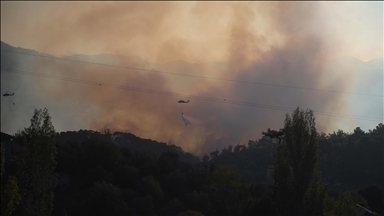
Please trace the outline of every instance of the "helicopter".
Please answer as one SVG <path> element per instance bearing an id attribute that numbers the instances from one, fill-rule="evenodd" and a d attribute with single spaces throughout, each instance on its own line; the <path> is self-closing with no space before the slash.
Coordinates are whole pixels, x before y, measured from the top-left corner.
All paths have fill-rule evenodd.
<path id="1" fill-rule="evenodd" d="M 15 93 L 10 94 L 7 92 L 2 96 L 13 96 L 14 94 Z"/>
<path id="2" fill-rule="evenodd" d="M 185 101 L 186 100 L 179 100 L 178 103 L 189 103 L 189 100 Z"/>

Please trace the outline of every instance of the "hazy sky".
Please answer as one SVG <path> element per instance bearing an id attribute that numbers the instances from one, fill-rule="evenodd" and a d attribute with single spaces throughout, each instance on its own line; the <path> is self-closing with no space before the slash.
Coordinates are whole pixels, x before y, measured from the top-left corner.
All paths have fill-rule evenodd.
<path id="1" fill-rule="evenodd" d="M 140 57 L 152 63 L 158 63 L 156 67 L 177 73 L 188 73 L 196 75 L 297 86 L 355 92 L 363 92 L 370 85 L 368 80 L 363 87 L 349 70 L 336 70 L 331 72 L 329 60 L 350 56 L 365 61 L 383 57 L 383 2 L 171 2 L 7 2 L 1 1 L 1 40 L 13 46 L 31 49 L 61 57 L 79 54 L 95 55 L 105 53 Z M 46 80 L 33 82 L 45 94 L 45 100 L 62 108 L 51 112 L 58 116 L 75 115 L 74 108 L 93 107 L 86 116 L 65 118 L 55 126 L 57 130 L 97 129 L 104 125 L 110 125 L 115 130 L 133 132 L 137 135 L 166 142 L 170 137 L 185 150 L 198 154 L 230 144 L 235 144 L 260 137 L 262 131 L 269 127 L 277 129 L 283 126 L 284 112 L 267 110 L 252 108 L 201 102 L 193 104 L 191 99 L 189 118 L 197 124 L 186 127 L 181 124 L 180 110 L 163 102 L 172 103 L 176 98 L 167 99 L 149 94 L 138 97 L 123 93 L 116 93 L 116 88 L 102 93 L 85 89 L 81 85 L 70 89 L 84 93 L 87 102 L 79 103 L 85 98 L 68 99 L 62 92 L 68 90 L 63 86 L 47 86 Z M 150 74 L 144 75 L 109 78 L 113 72 L 106 73 L 99 66 L 92 76 L 80 68 L 77 77 L 107 80 L 124 85 L 134 85 L 162 91 L 169 91 L 192 95 L 207 96 L 279 106 L 294 107 L 299 106 L 329 112 L 382 118 L 383 99 L 306 91 L 266 88 L 216 81 L 191 79 L 187 77 L 177 77 Z M 339 129 L 350 131 L 359 126 L 366 130 L 374 127 L 379 123 L 317 116 L 320 131 L 330 132 Z M 193 66 L 170 66 L 166 64 L 173 61 L 182 61 L 195 64 Z M 222 62 L 221 66 L 209 68 L 208 63 Z M 134 105 L 125 101 L 122 95 L 134 101 Z M 370 94 L 384 94 L 372 88 Z M 378 81 L 382 91 L 382 80 Z M 125 61 L 118 63 L 129 66 Z M 82 125 L 75 119 L 81 119 Z"/>
<path id="2" fill-rule="evenodd" d="M 2 27 L 1 36 L 2 40 L 12 45 L 34 49 L 55 55 L 62 56 L 75 54 L 116 53 L 137 55 L 151 61 L 164 62 L 179 59 L 197 62 L 226 61 L 229 55 L 228 48 L 231 39 L 230 32 L 237 28 L 243 28 L 245 24 L 250 34 L 255 37 L 260 37 L 264 40 L 259 49 L 267 49 L 271 46 L 278 46 L 288 42 L 285 34 L 315 34 L 326 39 L 326 45 L 334 49 L 327 54 L 331 56 L 352 56 L 365 61 L 383 56 L 383 49 L 382 45 L 383 37 L 383 3 L 379 1 L 373 2 L 231 2 L 49 2 L 7 2 L 1 1 L 1 20 Z"/>

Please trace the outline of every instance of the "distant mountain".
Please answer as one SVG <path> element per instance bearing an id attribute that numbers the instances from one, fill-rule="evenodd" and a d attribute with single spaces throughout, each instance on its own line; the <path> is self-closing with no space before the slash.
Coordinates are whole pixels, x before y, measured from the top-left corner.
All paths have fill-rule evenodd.
<path id="1" fill-rule="evenodd" d="M 197 157 L 189 153 L 184 152 L 182 148 L 178 146 L 172 145 L 168 145 L 162 142 L 158 142 L 150 139 L 143 139 L 130 133 L 116 132 L 110 137 L 110 141 L 120 147 L 126 147 L 132 150 L 132 152 L 150 152 L 154 153 L 158 157 L 163 153 L 168 152 L 168 151 L 177 153 L 180 157 L 180 161 L 187 162 L 193 164 L 199 163 L 200 161 Z M 93 139 L 98 140 L 102 139 L 103 135 L 99 132 L 91 130 L 80 130 L 78 131 L 71 131 L 56 133 L 56 140 L 58 144 L 63 144 L 67 142 L 75 142 L 79 144 L 79 145 L 89 139 Z"/>
<path id="2" fill-rule="evenodd" d="M 13 46 L 2 41 L 1 42 L 1 50 L 4 51 L 14 51 L 26 53 L 30 54 L 41 55 L 53 57 L 54 56 L 49 54 L 43 53 L 41 53 L 32 49 L 28 49 L 20 47 L 13 47 Z"/>
<path id="3" fill-rule="evenodd" d="M 371 60 L 367 62 L 366 62 L 369 66 L 369 68 L 381 70 L 381 71 L 383 70 L 384 62 L 384 58 L 376 58 Z"/>
<path id="4" fill-rule="evenodd" d="M 384 58 L 376 58 L 369 61 L 365 62 L 354 57 L 348 56 L 343 56 L 330 61 L 329 65 L 331 69 L 335 69 L 339 71 L 342 70 L 348 71 L 356 75 L 361 76 L 358 78 L 363 78 L 363 76 L 368 74 L 371 75 L 377 75 L 377 72 L 381 72 L 381 76 L 382 75 L 383 67 L 383 62 Z M 366 74 L 361 74 L 362 72 Z"/>
<path id="5" fill-rule="evenodd" d="M 79 55 L 74 55 L 63 57 L 61 58 L 75 60 L 79 61 L 92 62 L 103 64 L 116 65 L 120 66 L 139 65 L 146 65 L 151 64 L 151 63 L 137 56 L 127 56 L 112 54 L 99 54 L 93 55 L 77 54 Z M 157 64 L 152 64 L 152 66 L 153 66 Z"/>

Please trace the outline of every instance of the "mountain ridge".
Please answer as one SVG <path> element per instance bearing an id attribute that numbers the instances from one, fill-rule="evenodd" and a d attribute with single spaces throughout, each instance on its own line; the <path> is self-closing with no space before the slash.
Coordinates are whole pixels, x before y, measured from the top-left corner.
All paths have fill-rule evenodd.
<path id="1" fill-rule="evenodd" d="M 168 152 L 172 152 L 176 153 L 180 156 L 180 160 L 187 163 L 196 164 L 200 162 L 200 159 L 190 153 L 186 152 L 179 146 L 175 145 L 171 142 L 168 144 L 154 140 L 141 138 L 131 133 L 125 132 L 115 132 L 111 134 L 108 141 L 114 144 L 121 148 L 128 148 L 135 152 L 150 152 L 154 154 L 158 157 L 163 153 Z M 59 146 L 69 142 L 74 143 L 81 145 L 91 139 L 98 140 L 103 140 L 104 134 L 97 131 L 89 130 L 84 130 L 82 129 L 78 131 L 74 131 L 56 132 L 56 142 Z M 15 136 L 2 132 L 1 131 L 2 139 L 11 139 Z"/>
<path id="2" fill-rule="evenodd" d="M 184 151 L 180 146 L 176 146 L 171 142 L 167 144 L 163 142 L 159 142 L 155 140 L 142 138 L 139 137 L 134 134 L 126 132 L 115 132 L 110 135 L 109 141 L 122 148 L 126 147 L 130 149 L 135 152 L 144 152 L 149 151 L 153 153 L 158 157 L 163 153 L 168 152 L 168 151 L 177 153 L 180 157 L 180 160 L 186 162 L 193 164 L 200 162 L 198 158 L 192 154 Z M 71 131 L 56 133 L 56 139 L 59 144 L 63 144 L 67 142 L 77 142 L 80 144 L 90 139 L 99 139 L 104 135 L 98 131 L 88 130 L 80 130 L 78 131 Z"/>

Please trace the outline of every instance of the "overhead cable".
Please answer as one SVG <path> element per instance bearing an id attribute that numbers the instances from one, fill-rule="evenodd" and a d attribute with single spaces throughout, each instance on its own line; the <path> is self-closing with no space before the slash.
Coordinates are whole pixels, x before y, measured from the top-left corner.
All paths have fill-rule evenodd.
<path id="1" fill-rule="evenodd" d="M 157 73 L 174 75 L 181 76 L 191 77 L 205 79 L 217 80 L 222 81 L 242 83 L 248 84 L 268 86 L 274 87 L 295 89 L 325 92 L 344 94 L 357 95 L 375 97 L 384 97 L 384 95 L 353 92 L 339 91 L 337 90 L 323 89 L 304 87 L 275 84 L 259 82 L 255 82 L 243 80 L 238 80 L 216 77 L 211 77 L 198 75 L 188 74 L 177 73 L 157 70 L 140 68 L 124 66 L 114 65 L 102 63 L 86 61 L 66 58 L 62 58 L 58 57 L 45 55 L 21 52 L 2 49 L 0 51 L 6 52 L 32 56 L 46 58 L 82 63 L 111 67 L 123 69 L 127 69 L 133 71 L 137 71 Z"/>
<path id="2" fill-rule="evenodd" d="M 248 102 L 241 101 L 231 100 L 220 98 L 216 98 L 194 95 L 183 94 L 171 92 L 159 91 L 160 90 L 146 89 L 133 87 L 120 85 L 106 83 L 88 80 L 57 76 L 58 75 L 52 75 L 27 71 L 23 70 L 19 70 L 1 67 L 1 70 L 4 72 L 27 75 L 58 80 L 91 85 L 107 87 L 111 88 L 127 90 L 167 96 L 180 97 L 187 98 L 204 101 L 244 106 L 260 108 L 277 110 L 286 111 L 292 111 L 296 108 L 278 106 Z M 370 121 L 382 121 L 382 118 L 362 116 L 352 115 L 347 114 L 333 113 L 321 111 L 314 111 L 314 113 L 321 115 L 338 117 L 347 118 L 358 119 Z"/>

